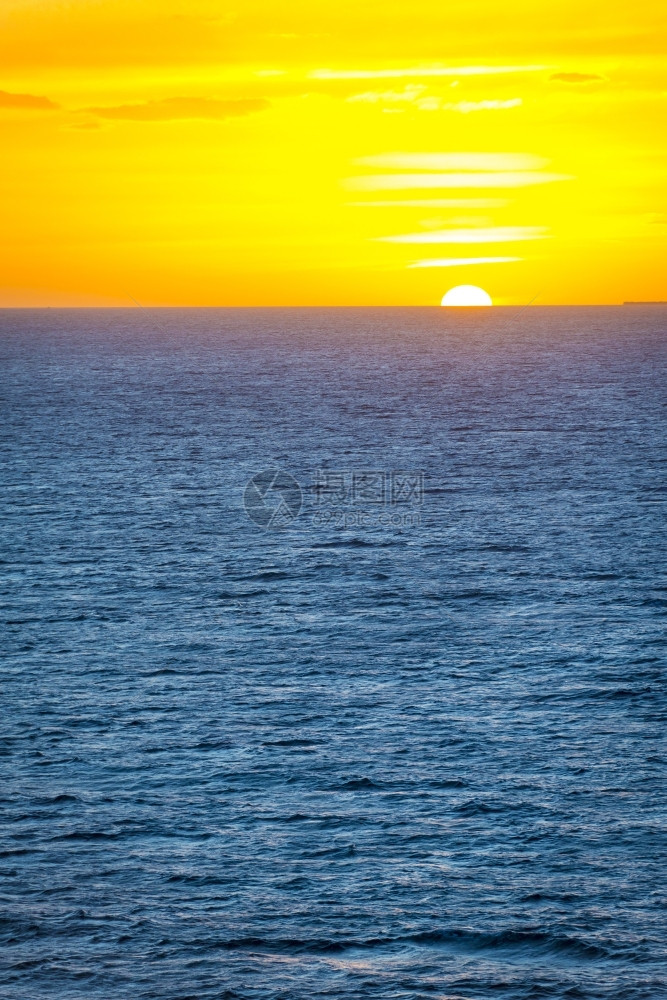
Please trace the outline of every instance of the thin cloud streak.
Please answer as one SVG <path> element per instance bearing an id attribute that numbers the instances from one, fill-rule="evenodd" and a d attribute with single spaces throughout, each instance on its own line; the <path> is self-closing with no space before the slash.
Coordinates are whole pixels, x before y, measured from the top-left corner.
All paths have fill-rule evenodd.
<path id="1" fill-rule="evenodd" d="M 369 70 L 343 70 L 319 69 L 311 71 L 308 75 L 308 79 L 325 80 L 351 80 L 392 79 L 409 77 L 416 78 L 452 77 L 509 74 L 544 71 L 549 67 L 541 65 L 529 65 L 527 66 L 470 66 L 448 67 L 414 67 L 395 69 Z"/>
<path id="2" fill-rule="evenodd" d="M 376 238 L 382 242 L 409 244 L 467 244 L 509 242 L 542 239 L 547 238 L 547 231 L 542 227 L 493 227 L 489 228 L 466 228 L 417 233 Z"/>
<path id="3" fill-rule="evenodd" d="M 453 198 L 451 199 L 424 199 L 402 200 L 376 200 L 347 202 L 347 206 L 360 207 L 394 207 L 417 208 L 459 208 L 476 209 L 501 208 L 508 204 L 506 199 L 459 199 Z"/>
<path id="4" fill-rule="evenodd" d="M 510 109 L 522 106 L 523 102 L 521 98 L 515 98 L 508 100 L 463 101 L 456 103 L 442 103 L 437 99 L 426 99 L 418 104 L 420 110 L 433 110 L 450 111 L 465 114 L 481 111 L 500 110 Z"/>
<path id="5" fill-rule="evenodd" d="M 352 95 L 346 98 L 348 103 L 392 104 L 412 104 L 418 111 L 450 111 L 465 114 L 480 111 L 512 109 L 521 106 L 523 102 L 521 98 L 515 98 L 507 100 L 491 100 L 448 102 L 438 96 L 425 94 L 426 87 L 415 85 L 405 86 L 404 91 L 371 91 Z"/>
<path id="6" fill-rule="evenodd" d="M 548 79 L 573 84 L 582 84 L 592 82 L 603 81 L 603 77 L 597 74 L 570 72 L 560 72 L 552 75 Z"/>
<path id="7" fill-rule="evenodd" d="M 356 160 L 355 165 L 387 169 L 433 171 L 497 171 L 506 172 L 511 171 L 538 170 L 547 165 L 548 161 L 536 156 L 526 154 L 463 152 L 434 152 L 418 153 L 396 152 L 366 157 Z"/>
<path id="8" fill-rule="evenodd" d="M 390 174 L 361 176 L 349 178 L 345 183 L 346 189 L 356 191 L 375 191 L 458 188 L 517 188 L 574 179 L 569 175 L 532 171 L 499 171 L 493 172 L 429 173 Z"/>
<path id="9" fill-rule="evenodd" d="M 407 265 L 408 269 L 423 268 L 438 268 L 473 265 L 518 262 L 524 259 L 519 257 L 478 257 L 474 258 L 451 258 L 429 259 L 415 261 Z"/>

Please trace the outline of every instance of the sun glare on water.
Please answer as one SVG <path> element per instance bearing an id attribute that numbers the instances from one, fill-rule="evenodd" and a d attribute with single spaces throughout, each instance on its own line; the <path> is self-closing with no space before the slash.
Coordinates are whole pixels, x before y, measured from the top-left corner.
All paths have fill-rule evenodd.
<path id="1" fill-rule="evenodd" d="M 451 288 L 442 298 L 441 305 L 447 307 L 469 307 L 492 306 L 492 300 L 488 293 L 477 286 L 469 285 L 462 285 Z"/>

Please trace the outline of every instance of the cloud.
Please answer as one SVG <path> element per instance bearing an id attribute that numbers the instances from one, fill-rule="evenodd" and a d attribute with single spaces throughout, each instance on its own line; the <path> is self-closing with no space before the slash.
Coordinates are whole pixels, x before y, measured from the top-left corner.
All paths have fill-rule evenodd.
<path id="1" fill-rule="evenodd" d="M 0 91 L 0 108 L 13 109 L 38 110 L 57 110 L 59 106 L 46 97 L 27 94 L 18 94 Z"/>
<path id="2" fill-rule="evenodd" d="M 595 81 L 600 81 L 604 79 L 603 77 L 596 74 L 589 74 L 573 72 L 560 72 L 551 75 L 549 79 L 573 84 L 582 84 Z"/>
<path id="3" fill-rule="evenodd" d="M 349 206 L 364 207 L 398 207 L 421 208 L 495 208 L 504 207 L 507 203 L 505 199 L 480 199 L 452 198 L 450 199 L 420 199 L 400 200 L 396 199 L 388 200 L 379 199 L 368 201 L 347 202 Z"/>
<path id="4" fill-rule="evenodd" d="M 421 110 L 438 110 L 453 111 L 464 114 L 477 111 L 494 110 L 503 110 L 518 107 L 522 105 L 522 99 L 518 98 L 506 100 L 484 100 L 476 102 L 470 101 L 464 101 L 456 103 L 444 103 L 440 102 L 428 108 L 425 103 Z"/>
<path id="5" fill-rule="evenodd" d="M 422 85 L 411 84 L 405 86 L 402 91 L 390 90 L 386 91 L 368 91 L 347 97 L 348 103 L 394 104 L 399 103 L 412 103 L 419 111 L 453 111 L 465 114 L 474 111 L 507 109 L 521 106 L 522 101 L 519 97 L 507 100 L 492 100 L 448 102 L 437 96 L 425 94 L 427 88 Z"/>
<path id="6" fill-rule="evenodd" d="M 438 267 L 436 268 L 459 266 L 513 262 L 517 262 L 523 259 L 519 257 L 467 257 L 465 258 L 452 258 L 428 259 L 415 261 L 407 265 L 408 269 Z"/>
<path id="7" fill-rule="evenodd" d="M 516 188 L 573 179 L 567 175 L 527 170 L 517 171 L 434 173 L 407 173 L 372 175 L 349 178 L 346 182 L 347 189 L 358 191 L 386 191 L 393 190 L 462 188 Z"/>
<path id="8" fill-rule="evenodd" d="M 475 228 L 453 229 L 377 238 L 383 242 L 414 244 L 468 244 L 523 241 L 547 238 L 546 230 L 542 227 L 494 227 L 490 228 Z"/>
<path id="9" fill-rule="evenodd" d="M 141 121 L 165 121 L 191 119 L 225 120 L 229 118 L 246 116 L 267 109 L 271 103 L 264 99 L 230 100 L 221 100 L 201 98 L 174 97 L 156 101 L 149 101 L 141 104 L 125 105 L 109 107 L 86 108 L 87 112 L 106 119 Z"/>
<path id="10" fill-rule="evenodd" d="M 395 152 L 361 158 L 355 161 L 356 165 L 387 169 L 410 170 L 456 171 L 510 171 L 537 170 L 547 165 L 547 160 L 528 154 L 468 152 L 437 152 L 415 153 Z"/>
<path id="11" fill-rule="evenodd" d="M 516 66 L 485 66 L 432 67 L 418 67 L 395 69 L 369 70 L 342 70 L 320 69 L 312 71 L 309 75 L 309 79 L 318 80 L 351 80 L 392 79 L 408 77 L 417 78 L 450 77 L 507 74 L 542 71 L 547 67 L 534 65 Z"/>
<path id="12" fill-rule="evenodd" d="M 426 86 L 411 84 L 404 87 L 402 91 L 368 91 L 361 93 L 355 94 L 347 98 L 348 103 L 389 103 L 414 102 L 426 92 Z"/>

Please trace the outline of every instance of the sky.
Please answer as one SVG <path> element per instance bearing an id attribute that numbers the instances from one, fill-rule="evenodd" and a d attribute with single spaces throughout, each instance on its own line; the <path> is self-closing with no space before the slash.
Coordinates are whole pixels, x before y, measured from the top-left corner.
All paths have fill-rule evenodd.
<path id="1" fill-rule="evenodd" d="M 60 0 L 3 0 L 0 9 L 0 219 L 0 306 L 125 306 L 436 305 L 454 284 L 479 284 L 497 304 L 596 304 L 667 298 L 667 83 L 665 76 L 667 9 L 661 0 L 552 0 L 381 0 Z"/>

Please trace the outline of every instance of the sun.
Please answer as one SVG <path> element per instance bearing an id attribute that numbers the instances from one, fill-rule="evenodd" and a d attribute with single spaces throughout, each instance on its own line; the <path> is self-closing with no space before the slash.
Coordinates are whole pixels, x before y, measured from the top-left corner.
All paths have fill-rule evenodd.
<path id="1" fill-rule="evenodd" d="M 451 307 L 492 306 L 492 299 L 484 290 L 476 286 L 470 285 L 461 285 L 450 289 L 443 297 L 441 303 L 442 306 Z"/>

